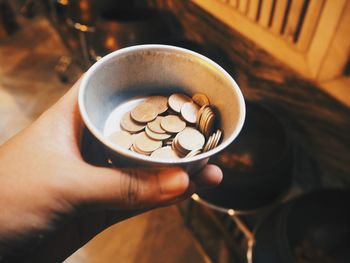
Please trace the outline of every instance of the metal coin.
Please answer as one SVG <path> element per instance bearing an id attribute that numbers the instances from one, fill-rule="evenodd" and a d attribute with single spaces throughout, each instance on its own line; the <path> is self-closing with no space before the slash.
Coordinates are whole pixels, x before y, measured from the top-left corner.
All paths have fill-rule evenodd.
<path id="1" fill-rule="evenodd" d="M 171 137 L 171 134 L 164 133 L 162 134 L 152 132 L 148 127 L 149 126 L 146 126 L 145 131 L 147 135 L 148 136 L 152 139 L 160 141 L 167 139 Z"/>
<path id="2" fill-rule="evenodd" d="M 165 147 L 160 148 L 154 151 L 151 155 L 151 157 L 155 157 L 161 159 L 178 159 L 180 158 L 174 150 L 169 146 L 165 146 Z"/>
<path id="3" fill-rule="evenodd" d="M 153 120 L 157 117 L 158 113 L 157 107 L 153 105 L 154 104 L 144 102 L 134 108 L 131 112 L 131 118 L 136 121 L 139 122 L 144 123 L 149 122 Z"/>
<path id="4" fill-rule="evenodd" d="M 209 137 L 203 150 L 203 152 L 205 152 L 209 151 L 211 146 L 213 142 L 214 136 L 214 134 L 213 134 L 210 136 Z"/>
<path id="5" fill-rule="evenodd" d="M 130 114 L 130 112 L 126 112 L 128 113 L 125 113 L 120 122 L 120 124 L 121 128 L 131 133 L 139 132 L 140 131 L 144 129 L 145 125 L 140 123 L 135 122 L 131 117 Z"/>
<path id="6" fill-rule="evenodd" d="M 190 127 L 187 127 L 177 135 L 177 139 L 180 146 L 184 149 L 188 151 L 196 150 L 200 149 L 204 146 L 205 142 L 205 138 L 202 133 L 195 129 Z"/>
<path id="7" fill-rule="evenodd" d="M 201 150 L 194 150 L 190 152 L 184 157 L 188 158 L 193 157 L 201 153 Z"/>
<path id="8" fill-rule="evenodd" d="M 146 103 L 150 103 L 154 105 L 157 109 L 158 114 L 164 113 L 168 108 L 168 98 L 164 96 L 151 96 L 145 100 Z"/>
<path id="9" fill-rule="evenodd" d="M 209 105 L 210 103 L 209 104 L 209 99 L 202 93 L 197 93 L 192 96 L 192 100 L 198 105 L 201 107 L 205 105 Z"/>
<path id="10" fill-rule="evenodd" d="M 140 135 L 139 134 L 135 140 L 134 147 L 136 150 L 138 149 L 143 152 L 148 153 L 150 153 L 154 151 L 162 146 L 162 142 L 160 141 L 154 140 L 148 137 L 145 132 L 142 132 Z"/>
<path id="11" fill-rule="evenodd" d="M 163 134 L 167 132 L 163 129 L 162 130 L 161 124 L 161 120 L 165 117 L 161 116 L 158 116 L 156 119 L 151 122 L 148 123 L 147 126 L 152 132 Z"/>
<path id="12" fill-rule="evenodd" d="M 125 149 L 129 149 L 132 145 L 132 139 L 131 134 L 125 131 L 117 131 L 110 135 L 110 140 L 115 144 Z"/>
<path id="13" fill-rule="evenodd" d="M 196 123 L 197 116 L 199 109 L 200 109 L 198 105 L 192 102 L 186 102 L 188 103 L 184 103 L 181 108 L 181 114 L 184 119 L 188 122 L 194 124 Z"/>
<path id="14" fill-rule="evenodd" d="M 192 99 L 189 97 L 183 94 L 177 93 L 175 93 L 171 95 L 168 100 L 168 103 L 171 109 L 178 113 L 179 113 L 183 104 L 187 102 L 192 102 Z"/>
<path id="15" fill-rule="evenodd" d="M 182 131 L 186 126 L 186 122 L 182 120 L 181 119 L 179 116 L 173 115 L 167 115 L 169 116 L 165 116 L 161 121 L 161 127 L 166 131 L 170 133 L 176 133 Z"/>

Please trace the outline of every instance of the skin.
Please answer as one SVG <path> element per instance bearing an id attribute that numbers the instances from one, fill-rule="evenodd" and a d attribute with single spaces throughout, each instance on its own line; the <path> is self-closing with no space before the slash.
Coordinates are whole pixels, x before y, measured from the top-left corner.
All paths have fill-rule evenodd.
<path id="1" fill-rule="evenodd" d="M 191 175 L 191 180 L 186 172 L 177 167 L 153 170 L 142 168 L 119 169 L 115 168 L 99 167 L 86 162 L 82 156 L 80 149 L 81 133 L 83 129 L 77 105 L 78 83 L 76 83 L 71 90 L 32 124 L 0 147 L 0 262 L 58 262 L 62 261 L 100 232 L 113 224 L 151 209 L 176 203 L 187 198 L 198 188 L 216 186 L 222 179 L 222 171 L 214 165 L 208 165 L 196 175 Z"/>

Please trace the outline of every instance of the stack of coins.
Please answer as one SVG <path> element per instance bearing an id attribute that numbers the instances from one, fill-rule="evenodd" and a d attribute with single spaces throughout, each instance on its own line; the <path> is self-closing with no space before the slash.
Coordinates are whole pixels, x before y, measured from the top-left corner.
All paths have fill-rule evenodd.
<path id="1" fill-rule="evenodd" d="M 112 142 L 125 149 L 129 149 L 137 153 L 163 159 L 173 159 L 193 157 L 203 152 L 213 149 L 219 144 L 222 134 L 220 129 L 214 132 L 216 121 L 215 113 L 210 105 L 209 100 L 204 94 L 200 93 L 194 94 L 192 98 L 184 94 L 176 93 L 168 97 L 164 96 L 152 96 L 147 98 L 129 112 L 125 113 L 120 122 L 121 131 L 117 131 L 109 137 Z"/>

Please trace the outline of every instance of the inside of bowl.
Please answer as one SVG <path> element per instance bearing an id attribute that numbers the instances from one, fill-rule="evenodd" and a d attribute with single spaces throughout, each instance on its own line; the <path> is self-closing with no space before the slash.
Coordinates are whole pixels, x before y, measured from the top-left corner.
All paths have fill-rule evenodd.
<path id="1" fill-rule="evenodd" d="M 227 140 L 230 135 L 236 131 L 239 124 L 240 109 L 240 93 L 232 86 L 237 86 L 224 72 L 204 58 L 195 54 L 178 49 L 155 48 L 151 49 L 134 49 L 104 58 L 100 63 L 97 63 L 88 78 L 83 100 L 86 112 L 91 122 L 98 130 L 102 134 L 106 120 L 111 112 L 121 103 L 126 101 L 131 98 L 150 95 L 163 94 L 169 95 L 175 92 L 182 92 L 188 95 L 192 95 L 199 92 L 205 94 L 209 99 L 211 105 L 219 118 L 218 124 L 224 135 L 223 141 Z"/>

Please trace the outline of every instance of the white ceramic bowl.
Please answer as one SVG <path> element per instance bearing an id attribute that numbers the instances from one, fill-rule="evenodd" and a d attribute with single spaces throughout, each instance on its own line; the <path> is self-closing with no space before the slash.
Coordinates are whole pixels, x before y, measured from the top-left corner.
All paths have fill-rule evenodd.
<path id="1" fill-rule="evenodd" d="M 179 165 L 189 170 L 198 169 L 208 161 L 209 157 L 221 151 L 230 144 L 239 135 L 245 119 L 245 102 L 239 87 L 232 77 L 220 66 L 205 56 L 189 50 L 173 46 L 163 45 L 139 45 L 121 49 L 107 55 L 94 64 L 86 73 L 81 81 L 79 95 L 79 107 L 82 118 L 89 130 L 99 142 L 108 149 L 108 156 L 116 166 L 154 166 Z M 174 160 L 164 160 L 142 155 L 122 148 L 112 143 L 103 133 L 107 118 L 117 106 L 131 98 L 156 94 L 171 94 L 175 92 L 183 92 L 189 95 L 199 92 L 206 94 L 211 104 L 218 113 L 220 126 L 224 136 L 220 145 L 214 149 L 189 158 Z"/>

